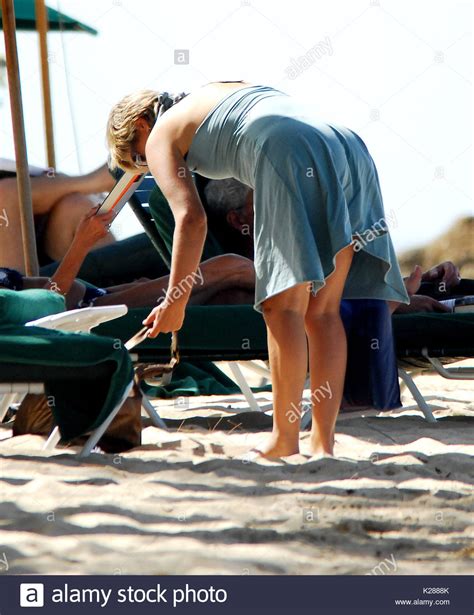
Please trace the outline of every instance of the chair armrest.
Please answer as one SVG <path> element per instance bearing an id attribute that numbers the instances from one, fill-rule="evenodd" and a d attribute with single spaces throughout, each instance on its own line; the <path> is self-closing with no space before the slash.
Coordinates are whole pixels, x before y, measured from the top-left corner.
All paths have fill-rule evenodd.
<path id="1" fill-rule="evenodd" d="M 67 332 L 90 332 L 91 329 L 105 322 L 124 316 L 128 311 L 127 305 L 114 305 L 110 306 L 91 307 L 72 310 L 49 316 L 28 322 L 25 326 L 35 326 Z"/>

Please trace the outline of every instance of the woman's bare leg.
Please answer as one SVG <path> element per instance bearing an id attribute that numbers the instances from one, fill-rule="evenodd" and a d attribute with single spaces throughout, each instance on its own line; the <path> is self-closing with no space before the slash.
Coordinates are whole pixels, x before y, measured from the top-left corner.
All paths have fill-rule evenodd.
<path id="1" fill-rule="evenodd" d="M 266 300 L 263 304 L 263 314 L 267 327 L 269 356 L 272 380 L 273 398 L 273 432 L 267 444 L 258 450 L 262 455 L 269 458 L 288 456 L 299 452 L 299 437 L 302 394 L 308 366 L 307 342 L 304 323 L 309 300 L 308 284 L 301 284 Z"/>
<path id="2" fill-rule="evenodd" d="M 31 177 L 31 186 L 33 209 L 35 215 L 47 214 L 58 201 L 67 195 L 75 192 L 87 195 L 110 191 L 115 182 L 104 164 L 102 167 L 88 174 L 80 176 L 71 176 L 60 174 L 37 176 Z M 0 181 L 0 194 L 3 201 L 5 194 L 8 194 L 8 200 L 17 199 L 17 182 L 16 178 L 7 178 Z"/>
<path id="3" fill-rule="evenodd" d="M 326 285 L 316 295 L 310 297 L 308 309 L 305 318 L 305 325 L 309 347 L 309 360 L 313 413 L 311 437 L 311 450 L 313 454 L 320 453 L 333 454 L 336 421 L 342 398 L 347 359 L 347 343 L 345 331 L 340 314 L 340 304 L 345 282 L 353 259 L 353 248 L 351 244 L 340 251 L 336 258 L 336 269 L 326 281 Z"/>
<path id="4" fill-rule="evenodd" d="M 78 176 L 70 176 L 65 174 L 57 173 L 53 175 L 36 176 L 31 178 L 31 185 L 34 214 L 48 213 L 50 210 L 59 200 L 72 193 L 79 193 L 85 195 L 97 194 L 110 191 L 116 182 L 108 170 L 105 164 L 90 173 Z"/>
<path id="5" fill-rule="evenodd" d="M 83 216 L 89 212 L 96 205 L 95 201 L 84 195 L 76 192 L 67 195 L 63 198 L 51 209 L 48 217 L 46 229 L 43 240 L 44 242 L 43 248 L 47 255 L 53 260 L 60 260 L 64 257 L 72 242 L 78 225 Z M 94 249 L 108 245 L 116 241 L 112 233 L 108 233 L 106 237 L 95 244 Z"/>
<path id="6" fill-rule="evenodd" d="M 49 214 L 56 205 L 60 201 L 72 193 L 89 194 L 110 190 L 115 182 L 105 165 L 91 173 L 83 176 L 74 177 L 58 174 L 52 177 L 45 176 L 31 177 L 31 184 L 33 211 L 34 215 Z M 0 181 L 0 266 L 9 267 L 24 272 L 23 257 L 21 239 L 21 225 L 19 212 L 17 182 L 16 178 L 5 178 Z"/>

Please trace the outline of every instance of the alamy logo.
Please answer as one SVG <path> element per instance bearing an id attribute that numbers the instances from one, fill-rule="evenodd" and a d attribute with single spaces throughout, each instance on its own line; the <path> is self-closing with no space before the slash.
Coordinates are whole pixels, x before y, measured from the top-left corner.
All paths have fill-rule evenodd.
<path id="1" fill-rule="evenodd" d="M 20 585 L 20 607 L 44 607 L 44 585 L 39 583 L 35 584 L 28 584 L 24 583 Z"/>

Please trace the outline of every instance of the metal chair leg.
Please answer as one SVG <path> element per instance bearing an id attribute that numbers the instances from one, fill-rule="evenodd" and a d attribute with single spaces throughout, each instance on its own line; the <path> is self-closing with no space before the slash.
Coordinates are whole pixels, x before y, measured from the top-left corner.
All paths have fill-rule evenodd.
<path id="1" fill-rule="evenodd" d="M 0 423 L 2 423 L 10 407 L 15 401 L 18 395 L 17 393 L 6 393 L 0 397 Z"/>
<path id="2" fill-rule="evenodd" d="M 90 436 L 78 456 L 78 458 L 84 458 L 88 457 L 117 414 L 132 390 L 133 384 L 132 380 L 127 387 L 121 399 L 113 410 L 106 419 Z"/>
<path id="3" fill-rule="evenodd" d="M 168 431 L 168 428 L 165 423 L 146 395 L 142 393 L 143 394 L 142 401 L 142 407 L 148 415 L 152 421 L 155 426 L 164 430 Z"/>
<path id="4" fill-rule="evenodd" d="M 437 422 L 429 406 L 409 373 L 403 369 L 399 367 L 398 372 L 399 376 L 406 385 L 421 411 L 422 411 L 427 421 L 431 423 L 435 423 Z"/>
<path id="5" fill-rule="evenodd" d="M 43 447 L 43 450 L 51 450 L 55 448 L 59 442 L 61 438 L 59 428 L 56 426 L 51 433 L 48 439 Z"/>
<path id="6" fill-rule="evenodd" d="M 262 411 L 258 403 L 258 402 L 250 388 L 239 366 L 236 362 L 228 362 L 228 365 L 236 382 L 243 394 L 252 411 Z"/>

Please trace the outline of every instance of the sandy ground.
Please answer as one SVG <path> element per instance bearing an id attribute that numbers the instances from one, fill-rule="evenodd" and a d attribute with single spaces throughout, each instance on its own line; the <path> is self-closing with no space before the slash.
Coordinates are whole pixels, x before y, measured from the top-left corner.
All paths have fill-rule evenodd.
<path id="1" fill-rule="evenodd" d="M 44 439 L 30 435 L 11 439 L 8 425 L 0 428 L 0 573 L 47 573 L 98 574 L 472 574 L 473 544 L 472 540 L 474 421 L 474 383 L 424 376 L 417 383 L 437 409 L 438 424 L 429 425 L 414 408 L 411 398 L 404 393 L 405 409 L 396 416 L 339 419 L 335 459 L 318 459 L 304 456 L 307 434 L 303 435 L 302 454 L 279 462 L 250 459 L 246 452 L 265 438 L 264 427 L 243 428 L 256 416 L 239 412 L 246 407 L 241 398 L 194 398 L 187 410 L 171 402 L 159 405 L 162 415 L 179 419 L 168 433 L 149 426 L 143 432 L 143 447 L 119 456 L 96 455 L 80 463 L 70 450 L 57 450 L 50 456 L 40 451 Z M 199 427 L 181 423 L 181 417 L 204 417 Z M 215 420 L 216 415 L 230 417 L 226 432 Z"/>

